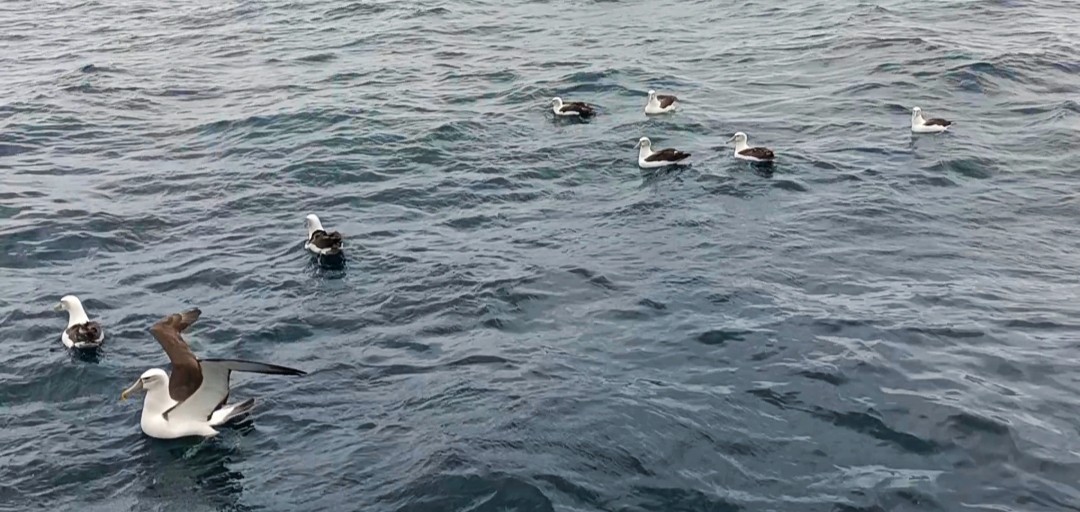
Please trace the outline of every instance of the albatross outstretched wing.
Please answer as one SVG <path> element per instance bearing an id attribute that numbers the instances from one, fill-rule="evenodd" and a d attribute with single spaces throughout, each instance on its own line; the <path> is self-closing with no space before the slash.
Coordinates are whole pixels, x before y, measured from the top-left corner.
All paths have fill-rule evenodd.
<path id="1" fill-rule="evenodd" d="M 172 399 L 181 403 L 195 393 L 202 383 L 203 376 L 199 362 L 181 335 L 184 331 L 198 319 L 202 312 L 197 308 L 180 313 L 170 315 L 154 324 L 150 330 L 152 334 L 162 347 L 168 356 L 172 365 L 172 371 L 169 384 L 169 393 Z"/>
<path id="2" fill-rule="evenodd" d="M 170 377 L 169 394 L 178 404 L 164 413 L 165 419 L 180 419 L 196 421 L 207 421 L 216 409 L 225 403 L 229 394 L 229 378 L 232 371 L 288 375 L 305 375 L 303 371 L 276 365 L 248 361 L 224 359 L 197 359 L 180 335 L 200 317 L 201 311 L 196 308 L 185 312 L 171 315 L 154 324 L 150 330 L 168 355 L 173 367 Z"/>
<path id="3" fill-rule="evenodd" d="M 198 389 L 188 398 L 164 413 L 165 418 L 170 421 L 178 419 L 197 421 L 208 421 L 216 410 L 227 401 L 229 394 L 229 384 L 231 371 L 240 371 L 256 373 L 286 375 L 306 375 L 304 371 L 277 365 L 241 360 L 221 359 L 205 359 L 200 361 L 202 372 L 202 382 Z"/>

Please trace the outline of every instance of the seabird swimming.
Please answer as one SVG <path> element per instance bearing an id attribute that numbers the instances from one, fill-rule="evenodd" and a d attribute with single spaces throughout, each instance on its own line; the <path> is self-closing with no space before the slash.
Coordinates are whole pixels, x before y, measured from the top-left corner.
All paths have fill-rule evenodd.
<path id="1" fill-rule="evenodd" d="M 691 154 L 670 148 L 659 150 L 654 152 L 651 148 L 651 140 L 647 137 L 641 137 L 635 147 L 636 148 L 640 147 L 638 162 L 639 166 L 643 168 L 656 168 L 678 164 L 691 156 Z"/>
<path id="2" fill-rule="evenodd" d="M 68 310 L 69 317 L 68 324 L 61 336 L 61 340 L 65 347 L 70 348 L 87 349 L 100 347 L 104 339 L 104 331 L 101 325 L 95 321 L 90 321 L 79 299 L 72 295 L 65 295 L 54 308 L 57 311 Z"/>
<path id="3" fill-rule="evenodd" d="M 219 433 L 213 428 L 253 409 L 254 397 L 237 404 L 224 406 L 229 394 L 229 378 L 232 371 L 285 375 L 305 375 L 306 371 L 251 361 L 223 359 L 196 359 L 181 334 L 200 317 L 201 311 L 197 308 L 182 313 L 169 315 L 152 326 L 150 331 L 169 357 L 172 368 L 171 376 L 156 368 L 145 371 L 136 382 L 122 392 L 120 400 L 125 400 L 132 394 L 141 390 L 146 391 L 140 423 L 144 433 L 157 439 L 172 439 L 190 436 L 212 437 Z"/>
<path id="4" fill-rule="evenodd" d="M 946 131 L 953 122 L 938 118 L 924 119 L 920 106 L 912 108 L 911 127 L 911 131 L 917 133 L 938 133 Z"/>
<path id="5" fill-rule="evenodd" d="M 775 156 L 772 150 L 764 147 L 749 147 L 747 141 L 748 140 L 746 134 L 742 132 L 737 132 L 727 142 L 735 142 L 734 156 L 741 159 L 758 162 L 772 162 Z"/>
<path id="6" fill-rule="evenodd" d="M 647 103 L 645 107 L 645 114 L 650 115 L 661 114 L 673 111 L 677 106 L 677 98 L 672 95 L 657 94 L 655 90 L 649 90 Z"/>
<path id="7" fill-rule="evenodd" d="M 575 116 L 583 118 L 592 117 L 595 113 L 592 106 L 583 102 L 570 102 L 564 103 L 561 98 L 556 97 L 551 100 L 553 107 L 553 111 L 556 116 Z"/>
<path id="8" fill-rule="evenodd" d="M 308 235 L 304 248 L 318 255 L 337 255 L 343 250 L 343 239 L 341 234 L 336 231 L 332 232 L 328 232 L 324 229 L 318 216 L 314 214 L 309 214 L 306 218 L 306 223 Z"/>

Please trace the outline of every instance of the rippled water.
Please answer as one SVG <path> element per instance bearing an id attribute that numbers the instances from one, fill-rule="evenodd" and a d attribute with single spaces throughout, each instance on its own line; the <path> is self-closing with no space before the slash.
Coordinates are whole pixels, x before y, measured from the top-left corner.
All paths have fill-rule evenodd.
<path id="1" fill-rule="evenodd" d="M 20 1 L 0 3 L 0 335 L 0 510 L 773 511 L 1080 511 L 1080 322 L 1077 132 L 1080 127 L 1080 3 L 1063 0 L 962 1 L 544 2 L 294 2 L 249 0 L 168 4 Z M 138 430 L 139 405 L 116 398 L 144 370 L 168 362 L 146 329 L 164 315 L 195 306 L 204 311 L 188 338 L 197 354 L 285 363 L 311 372 L 304 378 L 238 375 L 232 399 L 261 398 L 253 419 L 208 442 L 150 440 Z M 110 336 L 99 358 L 73 356 L 58 343 L 65 319 L 50 307 L 67 292 L 79 295 Z M 302 249 L 303 217 L 313 211 L 348 237 L 349 265 L 339 272 L 316 268 Z M 642 135 L 695 154 L 689 170 L 642 173 L 631 145 Z M 732 159 L 724 141 L 738 130 L 782 158 L 771 174 Z M 546 102 L 554 95 L 597 103 L 602 113 L 590 123 L 554 122 Z M 907 114 L 913 105 L 957 122 L 951 134 L 911 137 Z M 681 96 L 684 109 L 674 116 L 647 120 L 641 111 L 649 87 Z"/>

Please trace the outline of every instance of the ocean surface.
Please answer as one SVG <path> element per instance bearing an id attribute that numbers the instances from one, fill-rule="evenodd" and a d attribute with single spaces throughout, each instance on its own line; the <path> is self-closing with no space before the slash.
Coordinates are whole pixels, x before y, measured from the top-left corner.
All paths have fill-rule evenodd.
<path id="1" fill-rule="evenodd" d="M 288 1 L 90 2 L 14 0 L 0 9 L 0 511 L 781 512 L 1080 511 L 1080 3 L 1070 0 L 824 1 Z M 156 441 L 139 430 L 140 399 L 119 402 L 119 393 L 147 369 L 169 364 L 147 329 L 158 319 L 194 306 L 204 312 L 186 336 L 197 356 L 252 359 L 304 369 L 306 377 L 234 374 L 231 401 L 258 398 L 255 414 L 210 440 Z M 51 309 L 64 294 L 76 294 L 108 333 L 98 354 L 72 354 L 59 344 L 67 316 Z M 302 247 L 308 212 L 346 236 L 347 265 L 336 269 L 316 265 Z M 641 171 L 633 145 L 641 136 L 694 154 L 687 169 Z M 726 141 L 736 130 L 779 154 L 771 171 L 733 159 Z M 948 134 L 911 136 L 908 116 L 913 105 L 956 122 Z M 594 102 L 600 114 L 589 122 L 554 120 L 551 97 Z M 642 112 L 649 88 L 680 96 L 683 108 L 674 115 L 648 119 Z"/>

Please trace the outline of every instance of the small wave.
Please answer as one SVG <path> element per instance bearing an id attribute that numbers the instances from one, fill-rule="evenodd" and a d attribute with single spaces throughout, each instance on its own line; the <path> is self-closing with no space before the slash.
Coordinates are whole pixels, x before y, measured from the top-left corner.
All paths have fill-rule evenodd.
<path id="1" fill-rule="evenodd" d="M 743 506 L 728 499 L 703 492 L 696 489 L 674 488 L 668 487 L 634 486 L 631 500 L 637 503 L 642 510 L 656 511 L 665 510 L 697 510 L 715 512 L 739 512 L 744 510 Z"/>
<path id="2" fill-rule="evenodd" d="M 966 177 L 978 179 L 989 179 L 996 173 L 1000 172 L 997 168 L 997 163 L 989 159 L 985 158 L 972 157 L 968 158 L 951 159 L 940 161 L 928 167 L 927 171 L 936 172 L 951 172 Z"/>
<path id="3" fill-rule="evenodd" d="M 721 329 L 717 330 L 712 330 L 704 332 L 697 336 L 697 341 L 706 345 L 723 345 L 730 341 L 744 341 L 746 335 L 752 334 L 752 331 L 744 330 L 734 330 Z"/>
<path id="4" fill-rule="evenodd" d="M 111 94 L 119 92 L 131 92 L 140 91 L 141 89 L 137 87 L 127 87 L 121 86 L 103 87 L 84 82 L 83 83 L 62 87 L 63 92 L 94 94 Z"/>
<path id="5" fill-rule="evenodd" d="M 431 8 L 423 8 L 414 10 L 411 14 L 404 17 L 407 19 L 422 18 L 430 16 L 439 17 L 446 16 L 452 14 L 451 10 L 444 7 L 433 7 Z"/>
<path id="6" fill-rule="evenodd" d="M 38 148 L 24 145 L 7 143 L 0 143 L 0 157 L 8 157 L 30 152 Z"/>
<path id="7" fill-rule="evenodd" d="M 584 268 L 578 267 L 572 267 L 565 270 L 571 274 L 573 274 L 585 278 L 588 283 L 601 288 L 611 290 L 615 290 L 619 288 L 613 281 L 605 276 Z"/>
<path id="8" fill-rule="evenodd" d="M 941 49 L 940 45 L 928 41 L 920 37 L 885 37 L 863 36 L 861 37 L 853 37 L 835 46 L 835 49 L 850 49 L 873 50 L 890 49 L 896 47 L 901 48 L 916 54 L 924 52 L 933 52 Z"/>
<path id="9" fill-rule="evenodd" d="M 329 62 L 338 58 L 336 54 L 328 52 L 318 53 L 301 57 L 295 60 L 302 62 L 317 63 L 322 63 Z"/>
<path id="10" fill-rule="evenodd" d="M 90 63 L 92 64 L 87 64 L 79 68 L 79 72 L 86 74 L 103 74 L 116 73 L 120 71 L 119 69 L 111 67 L 105 66 L 100 66 Z"/>
<path id="11" fill-rule="evenodd" d="M 380 500 L 400 510 L 424 511 L 477 510 L 513 510 L 519 512 L 554 512 L 555 509 L 550 499 L 537 487 L 515 477 L 496 474 L 483 476 L 446 474 L 434 476 L 424 476 L 405 484 L 398 490 L 388 495 L 383 496 Z"/>
<path id="12" fill-rule="evenodd" d="M 942 448 L 932 440 L 923 439 L 912 434 L 902 432 L 887 425 L 883 419 L 875 412 L 839 412 L 815 406 L 810 412 L 815 416 L 836 426 L 849 429 L 895 445 L 911 453 L 924 454 L 931 454 L 940 452 Z"/>
<path id="13" fill-rule="evenodd" d="M 378 14 L 392 10 L 394 7 L 386 3 L 364 2 L 352 2 L 339 8 L 329 9 L 322 14 L 328 23 L 355 16 L 363 16 L 373 14 Z"/>
<path id="14" fill-rule="evenodd" d="M 836 386 L 840 386 L 850 381 L 842 372 L 835 368 L 826 370 L 825 369 L 805 370 L 799 371 L 798 374 L 808 379 L 821 381 Z"/>
<path id="15" fill-rule="evenodd" d="M 810 189 L 805 185 L 794 180 L 784 179 L 773 181 L 771 187 L 777 189 L 792 192 L 810 192 Z"/>

